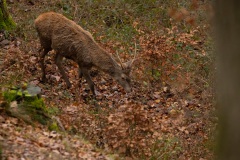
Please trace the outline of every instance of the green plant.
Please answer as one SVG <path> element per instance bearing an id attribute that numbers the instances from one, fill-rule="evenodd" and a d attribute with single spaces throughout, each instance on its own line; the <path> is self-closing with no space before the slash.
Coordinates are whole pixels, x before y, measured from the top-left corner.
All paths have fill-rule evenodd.
<path id="1" fill-rule="evenodd" d="M 48 126 L 48 128 L 51 132 L 52 131 L 60 131 L 58 126 L 56 122 L 54 122 L 52 123 Z"/>
<path id="2" fill-rule="evenodd" d="M 174 138 L 163 137 L 162 139 L 158 140 L 156 140 L 152 148 L 151 149 L 151 155 L 150 160 L 154 160 L 158 159 L 165 160 L 174 159 L 178 159 L 178 157 L 182 150 L 181 145 L 178 139 L 173 137 Z"/>

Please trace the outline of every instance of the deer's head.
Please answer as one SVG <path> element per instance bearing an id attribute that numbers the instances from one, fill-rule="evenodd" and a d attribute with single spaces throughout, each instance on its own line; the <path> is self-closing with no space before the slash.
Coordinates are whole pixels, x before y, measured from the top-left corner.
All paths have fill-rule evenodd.
<path id="1" fill-rule="evenodd" d="M 123 63 L 122 62 L 117 52 L 117 55 L 120 63 L 121 69 L 121 71 L 120 72 L 115 74 L 114 77 L 118 82 L 124 89 L 127 92 L 131 92 L 131 81 L 130 74 L 132 67 L 134 60 L 135 62 L 136 54 L 136 43 L 135 46 L 135 51 L 134 58 L 131 60 L 127 62 Z"/>

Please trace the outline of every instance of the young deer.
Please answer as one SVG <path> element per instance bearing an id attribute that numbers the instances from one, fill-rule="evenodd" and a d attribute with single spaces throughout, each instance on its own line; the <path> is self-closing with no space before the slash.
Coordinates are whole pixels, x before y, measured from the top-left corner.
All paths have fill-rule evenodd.
<path id="1" fill-rule="evenodd" d="M 44 63 L 44 58 L 47 53 L 53 49 L 56 53 L 55 62 L 59 69 L 61 74 L 66 82 L 68 88 L 70 88 L 71 84 L 61 64 L 63 57 L 70 59 L 74 61 L 78 64 L 79 68 L 79 77 L 84 77 L 90 87 L 91 92 L 95 95 L 94 84 L 89 75 L 89 71 L 93 66 L 102 71 L 108 74 L 114 78 L 127 92 L 131 91 L 129 74 L 130 74 L 132 64 L 135 58 L 130 62 L 122 64 L 120 60 L 120 65 L 113 59 L 109 53 L 108 53 L 95 42 L 91 34 L 87 31 L 86 31 L 74 22 L 68 19 L 62 15 L 57 13 L 52 12 L 48 12 L 40 15 L 35 21 L 35 26 L 39 36 L 41 45 L 43 49 L 40 60 L 42 72 L 42 81 L 45 82 L 46 80 L 46 75 Z"/>

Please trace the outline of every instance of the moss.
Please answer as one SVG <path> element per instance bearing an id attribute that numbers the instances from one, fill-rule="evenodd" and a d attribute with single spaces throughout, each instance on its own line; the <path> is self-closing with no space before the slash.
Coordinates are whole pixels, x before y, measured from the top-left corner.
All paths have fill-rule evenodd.
<path id="1" fill-rule="evenodd" d="M 12 89 L 6 92 L 3 92 L 3 96 L 5 100 L 9 103 L 15 100 L 18 101 L 20 98 L 21 100 L 22 94 L 23 93 L 16 88 L 12 88 Z"/>
<path id="2" fill-rule="evenodd" d="M 0 8 L 1 6 L 0 11 L 0 30 L 10 30 L 15 28 L 16 26 L 15 22 L 13 21 L 11 16 L 8 14 L 6 0 L 2 0 L 1 2 L 0 0 Z"/>
<path id="3" fill-rule="evenodd" d="M 49 125 L 48 129 L 51 131 L 60 131 L 58 126 L 56 122 L 53 122 L 53 123 Z"/>
<path id="4" fill-rule="evenodd" d="M 29 116 L 31 120 L 36 121 L 44 125 L 47 125 L 49 120 L 51 119 L 49 115 L 51 111 L 52 114 L 54 112 L 49 110 L 45 104 L 44 105 L 44 100 L 41 98 L 40 98 L 38 94 L 31 94 L 28 90 L 32 89 L 32 93 L 34 88 L 36 91 L 37 89 L 37 87 L 22 87 L 24 88 L 18 87 L 12 87 L 8 90 L 3 92 L 3 98 L 10 104 L 11 102 L 16 101 L 18 105 L 17 109 L 13 110 L 9 109 L 6 110 L 12 115 L 14 115 L 21 119 L 24 118 L 22 114 L 28 115 Z"/>
<path id="5" fill-rule="evenodd" d="M 24 99 L 25 101 L 24 102 L 25 106 L 31 106 L 35 109 L 38 110 L 42 110 L 43 112 L 47 112 L 47 109 L 44 103 L 43 99 L 40 98 L 40 99 L 37 97 L 30 97 L 32 98 L 28 97 L 30 98 Z"/>
<path id="6" fill-rule="evenodd" d="M 25 109 L 28 113 L 32 119 L 32 120 L 37 121 L 42 124 L 45 125 L 47 125 L 49 120 L 51 119 L 48 112 L 48 109 L 44 103 L 43 99 L 37 97 L 33 98 L 31 98 L 29 97 L 26 101 L 24 98 L 24 102 L 20 105 L 25 108 Z"/>

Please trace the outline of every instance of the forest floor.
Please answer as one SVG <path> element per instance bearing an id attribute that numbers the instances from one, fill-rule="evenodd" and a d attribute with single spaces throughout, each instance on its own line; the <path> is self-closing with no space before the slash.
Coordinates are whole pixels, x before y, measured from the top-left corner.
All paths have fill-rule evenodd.
<path id="1" fill-rule="evenodd" d="M 94 100 L 85 80 L 79 81 L 77 65 L 72 61 L 64 60 L 64 67 L 67 72 L 73 87 L 68 89 L 54 62 L 54 52 L 50 53 L 45 60 L 48 82 L 44 84 L 40 82 L 41 73 L 38 50 L 40 46 L 33 24 L 34 19 L 44 10 L 46 5 L 52 5 L 57 2 L 35 1 L 10 2 L 9 7 L 10 12 L 18 25 L 15 34 L 8 36 L 4 33 L 0 33 L 0 88 L 2 93 L 10 87 L 31 84 L 41 88 L 41 96 L 48 108 L 57 108 L 58 112 L 54 115 L 59 118 L 65 131 L 49 131 L 48 127 L 37 123 L 33 126 L 26 123 L 22 120 L 9 116 L 0 106 L 0 155 L 5 159 L 184 159 L 197 159 L 202 160 L 213 159 L 215 129 L 217 120 L 213 103 L 213 93 L 209 76 L 203 76 L 211 66 L 208 55 L 210 51 L 208 37 L 202 33 L 203 28 L 193 27 L 187 32 L 177 32 L 175 27 L 163 29 L 168 33 L 164 35 L 155 34 L 155 30 L 148 32 L 142 28 L 138 30 L 137 52 L 139 60 L 134 65 L 132 76 L 132 92 L 127 94 L 112 78 L 99 71 L 92 69 L 91 74 L 99 94 Z M 98 43 L 113 55 L 115 48 L 126 48 L 115 39 L 107 40 L 102 36 L 97 36 L 97 28 L 89 28 Z M 130 59 L 133 55 L 121 54 L 122 59 Z M 0 104 L 5 100 L 0 95 Z M 134 46 L 129 46 L 130 50 L 134 51 Z M 155 61 L 158 57 L 160 61 Z M 175 60 L 177 56 L 179 61 Z M 154 65 L 160 63 L 161 65 Z"/>

